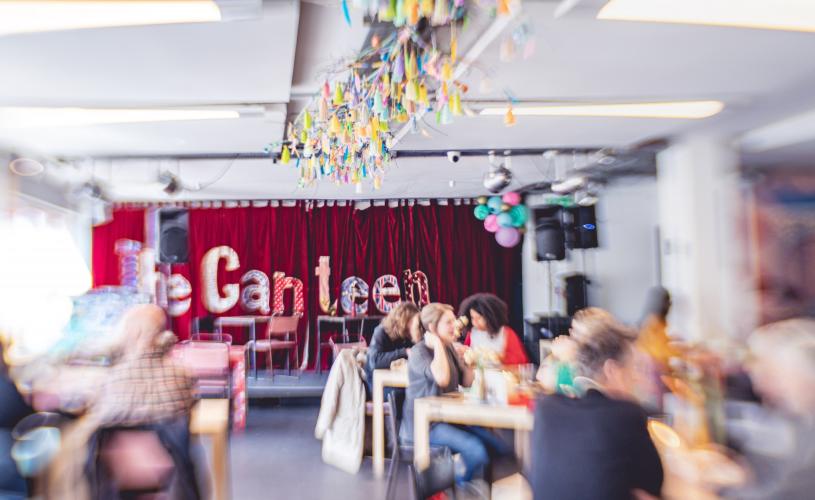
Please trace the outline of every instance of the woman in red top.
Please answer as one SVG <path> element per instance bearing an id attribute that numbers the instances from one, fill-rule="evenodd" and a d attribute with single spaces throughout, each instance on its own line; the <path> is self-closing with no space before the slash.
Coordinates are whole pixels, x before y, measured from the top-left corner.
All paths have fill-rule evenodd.
<path id="1" fill-rule="evenodd" d="M 475 348 L 483 348 L 490 349 L 498 353 L 503 364 L 508 365 L 526 364 L 529 360 L 524 347 L 515 331 L 508 324 L 508 309 L 507 304 L 495 295 L 487 293 L 479 293 L 467 297 L 462 303 L 459 309 L 459 315 L 467 318 L 470 326 L 463 344 Z"/>

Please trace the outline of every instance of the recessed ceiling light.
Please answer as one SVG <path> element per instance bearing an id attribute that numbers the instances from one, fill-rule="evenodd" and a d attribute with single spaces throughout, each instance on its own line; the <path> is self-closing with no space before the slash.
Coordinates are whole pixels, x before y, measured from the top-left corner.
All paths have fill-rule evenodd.
<path id="1" fill-rule="evenodd" d="M 717 101 L 684 101 L 677 102 L 598 104 L 553 105 L 549 106 L 513 106 L 513 113 L 518 116 L 561 116 L 594 117 L 654 118 L 675 119 L 700 119 L 712 116 L 720 112 L 724 107 L 724 103 Z M 491 107 L 482 109 L 481 115 L 499 115 L 503 116 L 506 112 L 507 107 Z"/>
<path id="2" fill-rule="evenodd" d="M 17 175 L 26 177 L 38 175 L 44 171 L 44 165 L 39 161 L 29 158 L 18 158 L 10 162 L 9 167 L 10 170 Z"/>
<path id="3" fill-rule="evenodd" d="M 0 111 L 0 127 L 7 128 L 64 127 L 75 126 L 84 126 L 106 124 L 196 120 L 229 119 L 240 118 L 240 113 L 234 110 L 200 109 L 109 109 L 87 108 L 50 108 L 28 107 L 2 107 Z"/>
<path id="4" fill-rule="evenodd" d="M 215 22 L 221 20 L 221 12 L 216 2 L 212 0 L 124 0 L 109 1 L 89 0 L 24 0 L 22 1 L 0 1 L 0 35 L 108 27 L 185 23 Z"/>
<path id="5" fill-rule="evenodd" d="M 692 24 L 794 31 L 815 32 L 815 2 L 810 0 L 651 0 L 610 0 L 597 15 L 597 19 Z"/>

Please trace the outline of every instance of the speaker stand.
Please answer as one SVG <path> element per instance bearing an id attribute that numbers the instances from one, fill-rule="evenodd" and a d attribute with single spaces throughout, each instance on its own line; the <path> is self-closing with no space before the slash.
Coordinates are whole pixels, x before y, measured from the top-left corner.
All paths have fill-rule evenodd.
<path id="1" fill-rule="evenodd" d="M 554 294 L 553 286 L 552 269 L 552 265 L 551 261 L 546 260 L 547 267 L 548 289 L 548 313 L 550 317 L 553 313 L 553 292 Z"/>

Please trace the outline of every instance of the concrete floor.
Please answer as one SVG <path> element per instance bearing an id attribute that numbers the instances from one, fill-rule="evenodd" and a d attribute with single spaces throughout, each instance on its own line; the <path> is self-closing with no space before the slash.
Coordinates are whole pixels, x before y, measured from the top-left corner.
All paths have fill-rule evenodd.
<path id="1" fill-rule="evenodd" d="M 248 413 L 247 429 L 242 434 L 234 434 L 231 441 L 232 491 L 234 500 L 269 499 L 314 500 L 376 500 L 385 499 L 386 479 L 374 479 L 370 456 L 364 459 L 361 470 L 354 476 L 324 464 L 321 459 L 321 442 L 314 437 L 314 430 L 319 410 L 319 398 L 304 399 L 263 400 L 259 403 L 253 402 Z M 411 496 L 408 487 L 408 472 L 405 466 L 399 476 L 396 496 L 392 500 L 406 500 Z"/>

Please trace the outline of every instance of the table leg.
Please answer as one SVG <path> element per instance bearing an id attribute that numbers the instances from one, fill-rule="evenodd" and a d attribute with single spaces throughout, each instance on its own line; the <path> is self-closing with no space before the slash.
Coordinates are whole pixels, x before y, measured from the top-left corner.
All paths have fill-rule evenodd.
<path id="1" fill-rule="evenodd" d="M 255 380 L 257 380 L 257 369 L 256 346 L 256 323 L 253 321 L 250 325 L 250 334 L 253 345 L 252 353 L 252 357 L 253 375 Z"/>
<path id="2" fill-rule="evenodd" d="M 213 465 L 213 496 L 218 500 L 226 500 L 230 498 L 229 490 L 228 467 L 229 457 L 227 432 L 225 430 L 212 435 Z"/>
<path id="3" fill-rule="evenodd" d="M 321 363 L 322 353 L 322 349 L 321 342 L 322 344 L 321 326 L 321 322 L 319 318 L 317 320 L 317 334 L 316 336 L 317 340 L 316 345 L 317 351 L 316 355 L 317 371 L 318 375 L 322 373 L 322 367 Z"/>
<path id="4" fill-rule="evenodd" d="M 414 401 L 414 463 L 417 471 L 422 471 L 428 467 L 430 463 L 429 423 L 429 418 L 427 406 L 420 400 Z"/>
<path id="5" fill-rule="evenodd" d="M 373 379 L 373 468 L 375 477 L 382 477 L 384 473 L 384 456 L 385 452 L 384 439 L 384 410 L 383 406 L 384 402 L 384 389 L 382 381 L 374 370 Z"/>

